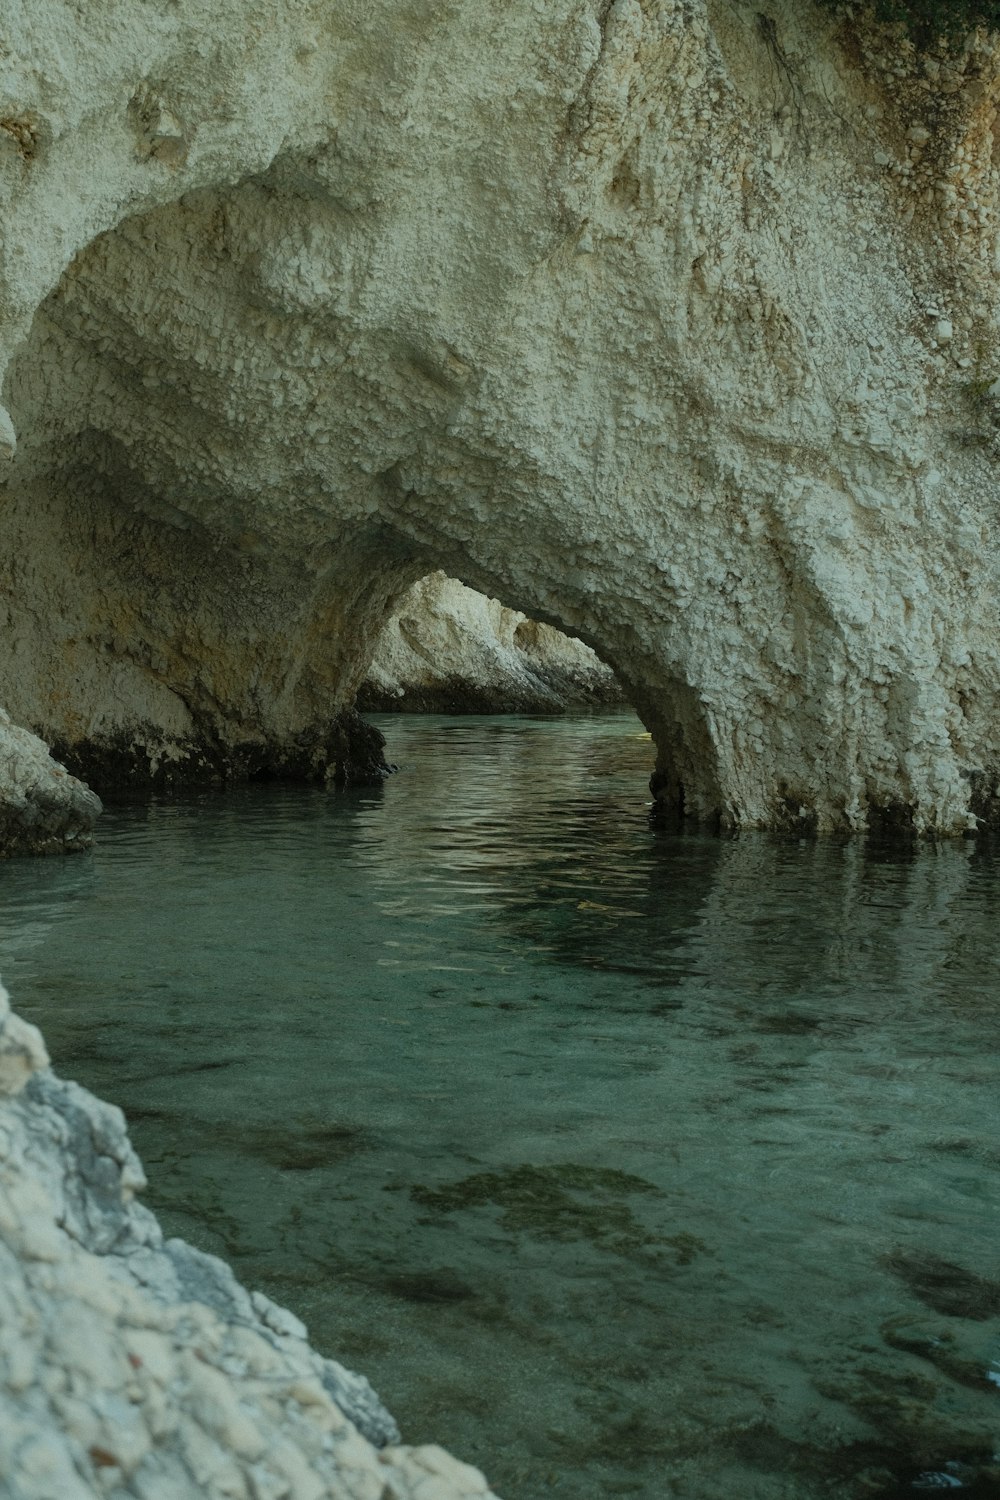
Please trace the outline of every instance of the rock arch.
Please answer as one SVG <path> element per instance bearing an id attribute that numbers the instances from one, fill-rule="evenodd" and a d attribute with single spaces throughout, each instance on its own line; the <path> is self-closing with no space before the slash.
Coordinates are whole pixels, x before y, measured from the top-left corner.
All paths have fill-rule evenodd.
<path id="1" fill-rule="evenodd" d="M 856 828 L 890 813 L 919 828 L 959 833 L 995 807 L 998 755 L 994 438 L 995 58 L 980 42 L 932 73 L 895 38 L 859 32 L 845 49 L 834 18 L 782 0 L 762 27 L 756 10 L 642 0 L 505 7 L 390 0 L 368 7 L 219 5 L 207 28 L 185 4 L 152 17 L 131 0 L 88 13 L 48 0 L 14 46 L 0 131 L 10 227 L 1 270 L 10 460 L 2 497 L 9 648 L 0 667 L 0 700 L 60 745 L 95 745 L 163 765 L 269 764 L 315 773 L 370 753 L 345 718 L 380 623 L 405 586 L 436 567 L 588 641 L 615 669 L 658 741 L 657 794 L 663 806 L 728 825 Z"/>

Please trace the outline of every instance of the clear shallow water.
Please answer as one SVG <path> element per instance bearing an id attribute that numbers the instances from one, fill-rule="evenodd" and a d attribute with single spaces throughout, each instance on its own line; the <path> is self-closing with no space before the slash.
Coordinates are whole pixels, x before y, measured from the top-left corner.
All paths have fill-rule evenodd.
<path id="1" fill-rule="evenodd" d="M 579 719 L 380 719 L 401 772 L 384 787 L 329 794 L 273 787 L 109 810 L 92 857 L 0 865 L 0 969 L 20 1011 L 43 1026 L 56 1066 L 126 1109 L 164 1227 L 232 1260 L 239 1275 L 300 1313 L 318 1346 L 367 1372 L 412 1441 L 439 1440 L 483 1468 L 505 1500 L 690 1497 L 694 1500 L 791 1500 L 948 1492 L 1000 1496 L 992 1455 L 1000 1445 L 1000 1068 L 1000 863 L 988 848 L 965 843 L 923 848 L 657 835 L 644 822 L 650 747 L 633 718 Z"/>

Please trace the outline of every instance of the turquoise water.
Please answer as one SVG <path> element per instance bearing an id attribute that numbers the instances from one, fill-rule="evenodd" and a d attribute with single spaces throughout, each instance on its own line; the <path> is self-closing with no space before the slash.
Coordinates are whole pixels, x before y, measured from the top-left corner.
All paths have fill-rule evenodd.
<path id="1" fill-rule="evenodd" d="M 632 717 L 582 719 L 379 719 L 401 771 L 384 786 L 333 794 L 268 786 L 108 810 L 92 857 L 0 865 L 0 970 L 20 1011 L 43 1027 L 57 1068 L 125 1108 L 165 1227 L 216 1253 L 307 1321 L 315 1344 L 368 1374 L 412 1441 L 439 1440 L 482 1468 L 505 1499 L 794 1500 L 949 1492 L 1000 1496 L 994 1456 L 1000 1444 L 999 862 L 990 847 L 966 843 L 921 847 L 656 834 L 645 823 L 651 745 Z"/>

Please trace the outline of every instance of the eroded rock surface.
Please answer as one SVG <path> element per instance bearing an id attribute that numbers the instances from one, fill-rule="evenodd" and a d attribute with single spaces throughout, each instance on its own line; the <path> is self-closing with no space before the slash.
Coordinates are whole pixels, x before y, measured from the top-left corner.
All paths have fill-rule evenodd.
<path id="1" fill-rule="evenodd" d="M 146 1183 L 119 1110 L 52 1074 L 39 1031 L 13 1015 L 0 985 L 0 1468 L 4 1500 L 91 1500 L 103 1494 L 147 1500 L 191 1500 L 192 1496 L 294 1500 L 490 1500 L 483 1476 L 434 1445 L 407 1447 L 367 1381 L 311 1350 L 300 1320 L 259 1293 L 242 1288 L 224 1263 L 179 1240 L 165 1240 L 154 1217 L 134 1199 Z"/>
<path id="2" fill-rule="evenodd" d="M 8 13 L 0 87 L 0 180 L 5 226 L 0 273 L 7 467 L 0 576 L 8 617 L 0 696 L 16 720 L 95 759 L 139 745 L 141 763 L 302 764 L 327 774 L 331 725 L 351 705 L 384 622 L 412 582 L 436 568 L 585 640 L 612 666 L 658 741 L 657 793 L 664 806 L 729 824 L 860 828 L 879 817 L 953 834 L 996 812 L 1000 757 L 997 506 L 997 54 L 976 36 L 957 55 L 919 55 L 899 37 L 799 1 L 552 0 L 548 5 L 379 0 L 366 6 L 187 0 L 165 7 L 38 0 Z"/>
<path id="3" fill-rule="evenodd" d="M 357 700 L 362 710 L 469 713 L 544 712 L 622 704 L 622 693 L 611 670 L 584 644 L 480 594 L 438 572 L 412 586 L 380 633 L 375 654 Z"/>
<path id="4" fill-rule="evenodd" d="M 98 797 L 51 757 L 45 744 L 36 736 L 10 722 L 9 716 L 0 708 L 0 855 L 76 852 L 90 847 L 93 827 L 102 807 Z"/>

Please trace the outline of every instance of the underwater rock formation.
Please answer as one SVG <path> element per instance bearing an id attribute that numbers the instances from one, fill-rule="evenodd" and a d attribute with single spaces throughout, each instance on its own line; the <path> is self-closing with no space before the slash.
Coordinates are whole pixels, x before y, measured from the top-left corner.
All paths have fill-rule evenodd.
<path id="1" fill-rule="evenodd" d="M 919 53 L 900 34 L 802 3 L 556 0 L 545 6 L 381 0 L 364 7 L 180 1 L 155 11 L 128 0 L 91 7 L 40 0 L 7 22 L 0 90 L 0 179 L 6 228 L 0 266 L 3 589 L 7 615 L 0 702 L 80 767 L 123 766 L 225 775 L 258 769 L 336 776 L 345 721 L 383 625 L 410 585 L 436 568 L 595 647 L 655 735 L 661 807 L 726 825 L 860 829 L 879 819 L 955 834 L 996 815 L 1000 751 L 996 462 L 1000 348 L 997 336 L 997 55 L 979 35 L 954 52 Z"/>
<path id="2" fill-rule="evenodd" d="M 381 632 L 368 674 L 358 694 L 360 710 L 469 713 L 544 712 L 622 704 L 622 694 L 613 674 L 588 646 L 472 590 L 438 572 L 413 585 Z"/>
<path id="3" fill-rule="evenodd" d="M 197 1495 L 268 1496 L 281 1500 L 490 1500 L 482 1474 L 433 1445 L 400 1447 L 397 1427 L 365 1380 L 310 1349 L 301 1322 L 260 1293 L 243 1289 L 223 1262 L 177 1239 L 165 1240 L 153 1215 L 134 1200 L 146 1179 L 128 1139 L 121 1111 L 52 1074 L 39 1031 L 11 1013 L 7 995 L 0 985 L 0 1463 L 5 1500 L 91 1500 L 98 1494 L 181 1500 Z"/>

